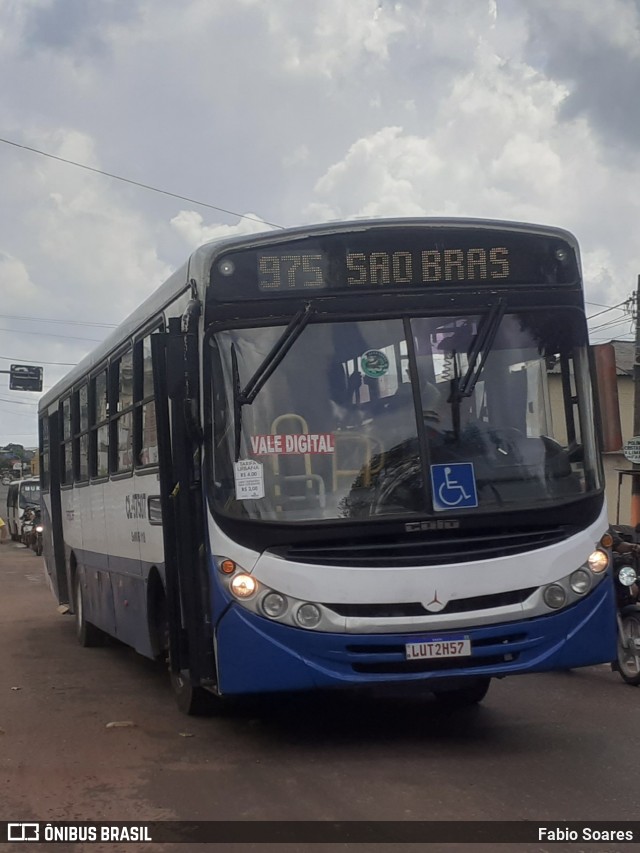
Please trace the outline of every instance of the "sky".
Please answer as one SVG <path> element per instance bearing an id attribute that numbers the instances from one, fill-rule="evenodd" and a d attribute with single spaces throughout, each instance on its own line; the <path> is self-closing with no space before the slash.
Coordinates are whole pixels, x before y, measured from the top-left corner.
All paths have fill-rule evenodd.
<path id="1" fill-rule="evenodd" d="M 640 259 L 640 0 L 197 0 L 0 0 L 0 371 L 12 363 L 44 365 L 44 389 L 52 386 L 176 269 L 198 245 L 216 237 L 324 221 L 365 216 L 458 216 L 506 219 L 565 227 L 580 241 L 592 343 L 633 338 L 633 318 L 624 303 L 637 288 Z M 37 445 L 37 393 L 9 391 L 8 376 L 0 376 L 0 444 Z"/>

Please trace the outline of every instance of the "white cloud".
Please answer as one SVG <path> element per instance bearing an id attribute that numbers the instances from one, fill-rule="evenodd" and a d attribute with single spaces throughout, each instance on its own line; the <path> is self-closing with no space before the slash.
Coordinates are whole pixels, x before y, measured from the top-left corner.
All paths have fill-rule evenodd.
<path id="1" fill-rule="evenodd" d="M 39 297 L 38 289 L 31 279 L 24 263 L 20 260 L 3 251 L 0 251 L 0 303 L 2 307 L 2 311 L 8 314 L 24 311 L 25 305 L 31 304 Z"/>
<path id="2" fill-rule="evenodd" d="M 406 28 L 400 4 L 383 4 L 377 0 L 328 0 L 304 3 L 304 14 L 300 15 L 301 4 L 296 0 L 286 0 L 278 4 L 269 4 L 268 20 L 271 37 L 280 43 L 284 68 L 288 71 L 309 76 L 342 77 L 364 62 L 387 62 L 390 45 Z"/>
<path id="3" fill-rule="evenodd" d="M 171 225 L 188 245 L 192 249 L 212 240 L 228 237 L 259 233 L 272 230 L 271 226 L 261 220 L 256 214 L 250 213 L 245 214 L 246 218 L 240 219 L 236 225 L 217 224 L 213 225 L 205 225 L 202 215 L 194 211 L 183 210 L 171 220 Z"/>
<path id="4" fill-rule="evenodd" d="M 39 237 L 39 250 L 49 269 L 64 269 L 67 279 L 62 304 L 65 308 L 77 310 L 78 301 L 83 300 L 92 311 L 103 311 L 110 317 L 120 320 L 169 275 L 171 267 L 160 260 L 154 247 L 156 236 L 144 218 L 132 208 L 127 198 L 127 190 L 97 175 L 88 175 L 51 161 L 39 165 L 38 180 L 42 193 L 42 204 L 30 214 L 30 223 Z M 90 165 L 97 164 L 94 140 L 78 132 L 59 129 L 55 135 L 59 141 L 49 140 L 49 150 L 58 155 Z"/>

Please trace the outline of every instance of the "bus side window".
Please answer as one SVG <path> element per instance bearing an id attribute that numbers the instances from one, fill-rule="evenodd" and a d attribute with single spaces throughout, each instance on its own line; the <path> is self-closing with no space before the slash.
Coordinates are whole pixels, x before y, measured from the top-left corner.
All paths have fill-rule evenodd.
<path id="1" fill-rule="evenodd" d="M 71 396 L 69 396 L 60 403 L 59 412 L 59 417 L 61 422 L 62 450 L 60 463 L 61 465 L 60 475 L 61 483 L 68 485 L 73 484 L 73 456 L 72 447 L 73 443 L 72 438 L 73 433 Z"/>
<path id="2" fill-rule="evenodd" d="M 47 412 L 39 419 L 40 439 L 40 459 L 41 481 L 43 491 L 48 491 L 50 482 L 49 469 L 49 417 Z"/>
<path id="3" fill-rule="evenodd" d="M 133 352 L 130 348 L 119 359 L 112 363 L 113 373 L 113 388 L 117 395 L 114 407 L 111 412 L 111 422 L 113 426 L 112 438 L 115 444 L 113 462 L 115 463 L 113 469 L 114 473 L 122 473 L 131 470 L 133 465 Z"/>
<path id="4" fill-rule="evenodd" d="M 90 477 L 95 478 L 107 477 L 109 473 L 109 447 L 108 404 L 107 391 L 108 385 L 106 368 L 91 380 L 90 389 Z"/>
<path id="5" fill-rule="evenodd" d="M 88 403 L 88 386 L 85 382 L 73 396 L 73 408 L 75 412 L 73 419 L 74 423 L 74 459 L 75 481 L 80 482 L 87 482 L 89 478 L 89 466 Z"/>
<path id="6" fill-rule="evenodd" d="M 151 335 L 144 338 L 135 345 L 135 419 L 134 452 L 136 467 L 158 464 L 158 448 L 151 351 Z"/>

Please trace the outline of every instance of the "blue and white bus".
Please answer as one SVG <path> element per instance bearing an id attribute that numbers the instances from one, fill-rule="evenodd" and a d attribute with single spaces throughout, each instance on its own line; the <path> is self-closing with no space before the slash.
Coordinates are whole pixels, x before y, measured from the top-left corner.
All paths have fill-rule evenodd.
<path id="1" fill-rule="evenodd" d="M 357 687 L 415 686 L 452 705 L 481 701 L 492 678 L 610 662 L 616 655 L 616 632 L 605 506 L 578 245 L 572 235 L 559 229 L 485 220 L 395 219 L 321 225 L 211 242 L 201 248 L 104 342 L 42 398 L 39 409 L 47 571 L 56 597 L 75 613 L 78 639 L 89 646 L 111 634 L 147 656 L 166 658 L 179 706 L 189 714 L 242 694 Z"/>

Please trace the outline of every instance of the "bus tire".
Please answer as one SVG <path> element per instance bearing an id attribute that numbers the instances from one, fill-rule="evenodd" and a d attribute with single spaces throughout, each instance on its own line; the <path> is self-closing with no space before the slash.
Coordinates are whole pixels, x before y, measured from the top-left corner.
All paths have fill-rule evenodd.
<path id="1" fill-rule="evenodd" d="M 450 690 L 434 691 L 436 699 L 441 707 L 452 710 L 476 705 L 484 699 L 490 687 L 491 677 L 475 679 L 467 686 Z"/>
<path id="2" fill-rule="evenodd" d="M 221 700 L 213 694 L 201 687 L 192 685 L 187 674 L 175 673 L 170 670 L 170 684 L 179 710 L 189 716 L 209 716 L 215 713 Z"/>
<path id="3" fill-rule="evenodd" d="M 211 692 L 199 686 L 192 685 L 188 673 L 174 672 L 171 666 L 169 643 L 169 629 L 166 612 L 166 603 L 164 598 L 158 598 L 157 602 L 162 609 L 157 612 L 162 614 L 162 637 L 163 651 L 161 655 L 169 669 L 170 686 L 178 708 L 181 712 L 189 716 L 209 716 L 221 712 L 226 701 Z"/>
<path id="4" fill-rule="evenodd" d="M 76 634 L 78 641 L 81 646 L 86 648 L 99 646 L 103 644 L 105 636 L 101 630 L 91 623 L 86 620 L 84 614 L 84 599 L 80 574 L 76 573 L 74 581 L 74 603 L 76 630 Z"/>

